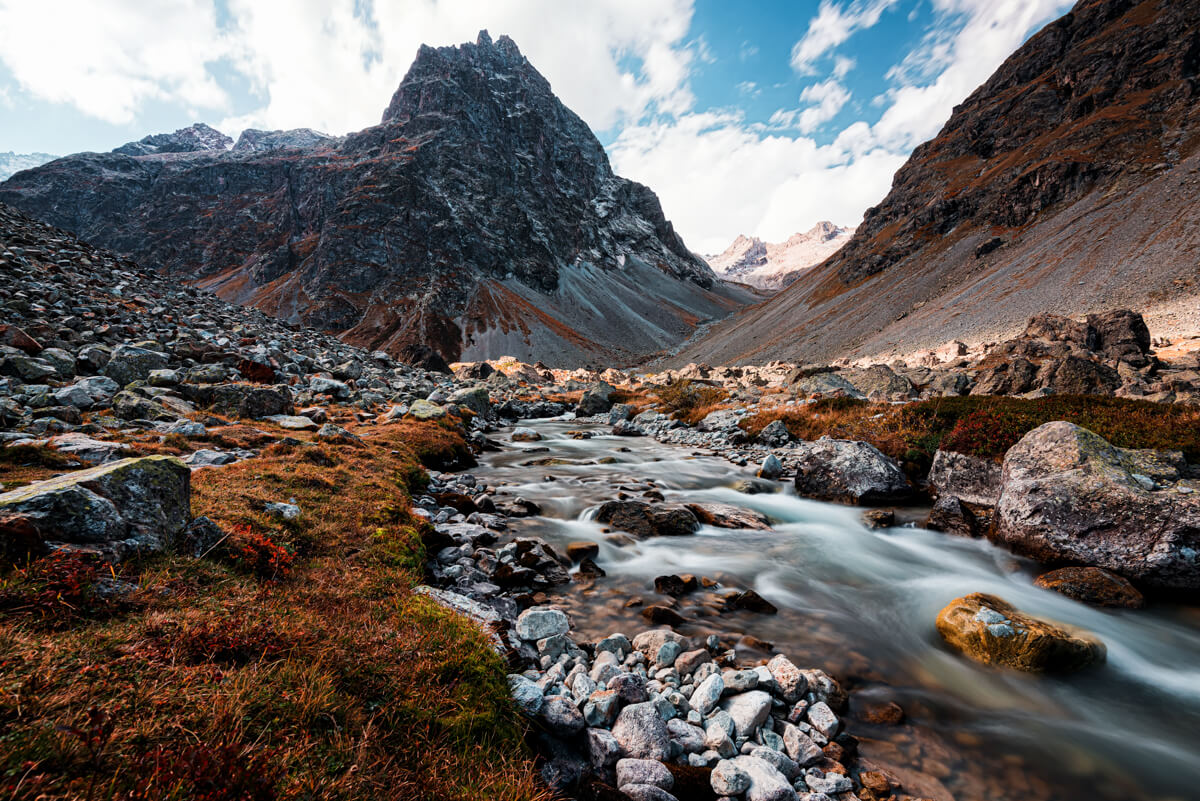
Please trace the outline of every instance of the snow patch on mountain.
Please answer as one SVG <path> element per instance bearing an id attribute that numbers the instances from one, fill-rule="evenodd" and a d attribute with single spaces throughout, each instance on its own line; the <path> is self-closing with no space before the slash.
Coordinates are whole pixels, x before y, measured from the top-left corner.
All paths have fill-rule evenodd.
<path id="1" fill-rule="evenodd" d="M 704 257 L 721 279 L 747 284 L 763 290 L 777 291 L 787 286 L 802 272 L 820 263 L 836 252 L 854 234 L 854 229 L 839 226 L 823 220 L 807 232 L 798 233 L 781 243 L 765 243 L 760 238 L 740 235 L 722 254 Z"/>

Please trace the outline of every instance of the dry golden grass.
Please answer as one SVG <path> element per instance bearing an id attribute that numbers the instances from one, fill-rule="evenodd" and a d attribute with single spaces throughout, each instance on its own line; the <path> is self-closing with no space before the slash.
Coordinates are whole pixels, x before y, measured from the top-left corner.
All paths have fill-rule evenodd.
<path id="1" fill-rule="evenodd" d="M 1192 460 L 1200 459 L 1200 408 L 1128 399 L 1063 395 L 1030 400 L 1010 397 L 965 397 L 943 398 L 902 405 L 876 404 L 848 399 L 826 399 L 804 406 L 767 408 L 745 418 L 740 425 L 754 436 L 773 420 L 783 420 L 793 437 L 812 441 L 822 436 L 868 441 L 887 454 L 907 462 L 915 469 L 927 468 L 938 448 L 999 460 L 1027 432 L 1048 421 L 1065 420 L 1092 430 L 1119 447 L 1181 450 Z"/>
<path id="2" fill-rule="evenodd" d="M 726 403 L 729 394 L 722 388 L 685 380 L 678 380 L 651 390 L 658 402 L 659 408 L 664 412 L 691 425 L 697 424 L 712 412 L 727 408 L 735 408 L 732 404 Z"/>
<path id="3" fill-rule="evenodd" d="M 422 483 L 419 455 L 463 445 L 449 424 L 408 422 L 357 429 L 366 446 L 313 444 L 308 434 L 292 435 L 300 444 L 273 444 L 254 460 L 193 473 L 193 510 L 236 532 L 203 560 L 167 555 L 119 566 L 119 575 L 142 588 L 116 608 L 97 604 L 97 615 L 71 615 L 63 627 L 29 611 L 0 615 L 0 797 L 7 799 L 272 799 L 276 798 L 539 799 L 550 796 L 539 784 L 520 720 L 508 696 L 504 665 L 477 628 L 410 591 L 422 576 L 424 524 L 409 512 L 410 491 Z M 242 537 L 264 536 L 293 554 L 293 571 L 283 580 L 265 580 L 230 557 Z M 263 512 L 263 503 L 291 499 L 303 509 L 299 520 L 283 525 Z M 10 595 L 21 592 L 21 571 L 9 566 L 0 585 Z"/>

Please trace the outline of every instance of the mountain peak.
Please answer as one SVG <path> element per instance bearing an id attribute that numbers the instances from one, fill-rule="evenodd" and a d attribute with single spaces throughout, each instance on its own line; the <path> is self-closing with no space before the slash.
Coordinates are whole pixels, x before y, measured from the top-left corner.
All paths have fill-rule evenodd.
<path id="1" fill-rule="evenodd" d="M 179 129 L 172 133 L 153 134 L 134 142 L 130 142 L 115 149 L 111 152 L 132 156 L 139 156 L 166 153 L 174 153 L 228 150 L 234 144 L 233 139 L 204 123 L 196 123 L 191 126 Z"/>
<path id="2" fill-rule="evenodd" d="M 481 31 L 474 43 L 438 47 L 422 44 L 413 63 L 392 98 L 381 119 L 384 124 L 402 121 L 424 112 L 452 110 L 467 97 L 480 101 L 486 96 L 505 102 L 519 102 L 524 94 L 552 95 L 549 82 L 533 67 L 510 37 L 503 34 L 494 42 L 486 29 Z"/>

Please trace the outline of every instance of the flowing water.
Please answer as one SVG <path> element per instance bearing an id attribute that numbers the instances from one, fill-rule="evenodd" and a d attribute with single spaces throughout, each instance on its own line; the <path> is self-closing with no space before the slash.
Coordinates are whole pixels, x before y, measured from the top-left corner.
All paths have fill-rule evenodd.
<path id="1" fill-rule="evenodd" d="M 911 795 L 960 800 L 1200 799 L 1200 609 L 1167 605 L 1138 610 L 1098 610 L 1032 585 L 1037 566 L 987 543 L 904 526 L 872 531 L 859 523 L 860 510 L 797 498 L 781 483 L 778 493 L 747 495 L 729 486 L 752 475 L 718 457 L 651 440 L 603 436 L 577 441 L 565 432 L 588 427 L 566 421 L 532 422 L 545 439 L 490 454 L 475 474 L 543 506 L 543 516 L 512 521 L 515 534 L 540 536 L 557 546 L 579 539 L 601 543 L 597 562 L 608 576 L 559 588 L 552 601 L 569 610 L 574 628 L 586 639 L 647 628 L 636 602 L 663 603 L 652 587 L 654 576 L 679 572 L 711 577 L 728 586 L 754 589 L 779 607 L 779 614 L 721 613 L 707 594 L 681 598 L 676 608 L 689 622 L 677 629 L 686 635 L 718 633 L 750 657 L 766 654 L 761 639 L 802 666 L 825 668 L 852 693 L 848 729 L 860 739 L 863 763 L 887 768 Z M 995 593 L 1024 611 L 1090 629 L 1106 643 L 1107 664 L 1067 677 L 1035 676 L 981 666 L 945 649 L 933 625 L 938 611 L 953 598 L 973 592 Z M 669 501 L 720 501 L 759 511 L 772 519 L 772 532 L 705 528 L 694 536 L 616 544 L 588 514 L 624 489 L 633 498 L 652 480 Z M 896 701 L 907 714 L 903 725 L 872 724 L 862 712 L 874 703 Z"/>

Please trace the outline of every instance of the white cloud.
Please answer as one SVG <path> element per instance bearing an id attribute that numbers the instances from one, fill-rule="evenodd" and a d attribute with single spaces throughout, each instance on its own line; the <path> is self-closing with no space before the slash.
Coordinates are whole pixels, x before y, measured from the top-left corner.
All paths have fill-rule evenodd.
<path id="1" fill-rule="evenodd" d="M 531 0 L 332 0 L 230 0 L 238 63 L 267 101 L 254 116 L 259 126 L 277 128 L 312 126 L 339 133 L 375 124 L 422 43 L 438 46 L 473 41 L 481 28 L 488 28 L 493 38 L 508 33 L 536 67 L 548 78 L 559 97 L 597 130 L 607 130 L 627 119 L 637 119 L 650 110 L 678 114 L 691 108 L 694 100 L 686 84 L 694 61 L 708 57 L 704 40 L 685 42 L 692 16 L 692 0 L 599 0 L 580 4 Z"/>
<path id="2" fill-rule="evenodd" d="M 817 16 L 811 20 L 804 36 L 794 45 L 791 56 L 792 67 L 801 74 L 813 74 L 815 62 L 846 41 L 856 31 L 872 27 L 877 24 L 882 13 L 899 0 L 860 0 L 844 5 L 839 5 L 829 0 L 822 0 Z"/>
<path id="3" fill-rule="evenodd" d="M 692 17 L 692 0 L 593 0 L 587 3 L 563 3 L 552 0 L 226 0 L 230 23 L 222 29 L 217 22 L 217 0 L 0 0 L 0 57 L 22 90 L 43 101 L 71 104 L 87 115 L 114 123 L 129 123 L 151 102 L 161 101 L 204 112 L 228 111 L 231 99 L 214 77 L 214 64 L 230 67 L 248 79 L 262 105 L 220 124 L 232 134 L 245 125 L 274 128 L 316 127 L 338 134 L 376 124 L 421 43 L 448 45 L 474 40 L 482 27 L 495 37 L 508 33 L 551 82 L 557 94 L 596 129 L 605 130 L 650 112 L 683 113 L 695 102 L 687 84 L 694 62 L 713 58 L 704 39 L 686 40 Z"/>
<path id="4" fill-rule="evenodd" d="M 0 60 L 7 66 L 21 89 L 42 100 L 72 104 L 88 115 L 113 123 L 129 123 L 147 101 L 171 99 L 199 108 L 219 111 L 228 107 L 229 98 L 207 70 L 206 64 L 222 56 L 226 45 L 217 27 L 213 5 L 205 0 L 172 0 L 150 4 L 140 0 L 111 0 L 103 4 L 88 0 L 31 1 L 27 0 L 0 0 Z"/>
<path id="5" fill-rule="evenodd" d="M 852 67 L 834 65 L 833 77 L 807 88 L 801 100 L 813 104 L 806 108 L 776 112 L 768 125 L 752 125 L 737 115 L 687 114 L 676 120 L 628 127 L 611 148 L 614 164 L 621 173 L 654 187 L 667 213 L 691 248 L 701 252 L 720 252 L 741 232 L 776 242 L 825 218 L 842 225 L 857 225 L 864 211 L 887 195 L 893 175 L 916 145 L 936 135 L 956 104 L 987 79 L 1033 30 L 1066 10 L 1071 0 L 933 0 L 937 17 L 927 38 L 890 76 L 897 83 L 877 100 L 886 107 L 875 125 L 860 120 L 843 129 L 830 144 L 820 145 L 805 133 L 836 115 L 845 103 L 837 72 L 844 76 Z M 803 53 L 802 64 L 808 65 L 848 38 L 855 26 L 827 22 Z M 857 8 L 860 20 L 872 7 L 854 3 L 846 13 L 826 2 L 819 15 L 842 17 Z"/>
<path id="6" fill-rule="evenodd" d="M 904 156 L 869 148 L 856 150 L 851 140 L 820 146 L 811 138 L 757 133 L 737 114 L 704 112 L 685 115 L 672 122 L 653 122 L 626 128 L 610 149 L 618 172 L 653 186 L 690 247 L 699 252 L 715 253 L 722 251 L 739 232 L 751 234 L 778 242 L 824 218 L 845 224 L 856 224 L 864 209 L 882 197 Z"/>
<path id="7" fill-rule="evenodd" d="M 938 26 L 917 51 L 910 53 L 890 75 L 900 82 L 886 94 L 890 104 L 872 130 L 877 142 L 884 147 L 909 149 L 937 134 L 954 107 L 985 81 L 1000 65 L 1036 28 L 1065 11 L 1072 3 L 1068 0 L 934 0 L 934 6 L 940 17 Z M 937 76 L 927 83 L 918 83 L 919 78 L 935 72 Z M 958 26 L 955 33 L 946 34 L 946 26 Z"/>
<path id="8" fill-rule="evenodd" d="M 825 123 L 835 118 L 851 97 L 850 92 L 835 79 L 831 78 L 823 82 L 805 87 L 800 96 L 800 102 L 810 104 L 806 107 L 788 110 L 780 109 L 773 113 L 768 122 L 768 127 L 783 130 L 796 130 L 802 133 L 811 133 Z"/>

